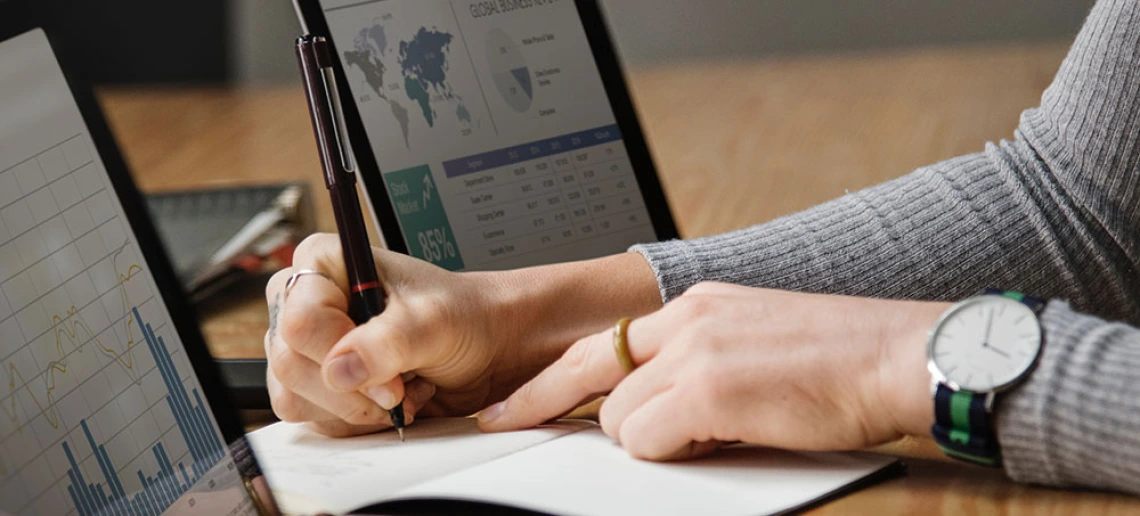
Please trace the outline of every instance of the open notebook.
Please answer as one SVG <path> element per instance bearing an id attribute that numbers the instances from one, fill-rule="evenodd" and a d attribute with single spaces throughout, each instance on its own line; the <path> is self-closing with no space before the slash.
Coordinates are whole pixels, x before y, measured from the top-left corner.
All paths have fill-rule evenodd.
<path id="1" fill-rule="evenodd" d="M 901 471 L 903 465 L 894 458 L 862 453 L 796 453 L 735 444 L 705 459 L 675 463 L 653 463 L 632 459 L 595 424 L 581 421 L 564 421 L 525 431 L 499 434 L 480 434 L 472 418 L 423 419 L 408 428 L 408 441 L 402 444 L 393 432 L 347 439 L 330 439 L 314 433 L 299 424 L 277 423 L 249 435 L 262 467 L 284 512 L 298 514 L 322 512 L 341 513 L 364 509 L 379 511 L 398 502 L 405 508 L 416 502 L 463 501 L 566 515 L 619 515 L 642 514 L 691 516 L 695 514 L 747 515 L 780 513 L 799 508 Z"/>

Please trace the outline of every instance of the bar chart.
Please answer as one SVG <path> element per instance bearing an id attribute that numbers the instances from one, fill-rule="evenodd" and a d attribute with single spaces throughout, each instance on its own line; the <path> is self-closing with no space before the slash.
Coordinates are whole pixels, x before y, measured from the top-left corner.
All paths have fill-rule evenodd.
<path id="1" fill-rule="evenodd" d="M 148 475 L 139 469 L 136 474 L 144 490 L 131 496 L 125 491 L 116 468 L 103 445 L 97 444 L 85 420 L 80 420 L 80 425 L 90 450 L 96 458 L 103 477 L 103 482 L 87 482 L 67 441 L 60 444 L 71 466 L 67 473 L 70 483 L 67 490 L 79 513 L 84 516 L 105 513 L 139 515 L 159 515 L 191 489 L 204 474 L 225 455 L 225 447 L 213 429 L 197 389 L 193 389 L 193 402 L 187 393 L 163 339 L 155 334 L 153 327 L 143 321 L 137 307 L 132 307 L 132 314 L 142 327 L 148 350 L 152 355 L 168 391 L 165 401 L 173 413 L 179 430 L 188 445 L 193 462 L 189 474 L 182 462 L 178 463 L 176 472 L 161 442 L 155 443 L 151 450 L 160 467 L 156 474 Z"/>
<path id="2" fill-rule="evenodd" d="M 213 394 L 200 383 L 181 334 L 151 269 L 157 256 L 143 250 L 158 243 L 142 242 L 121 201 L 122 185 L 130 182 L 125 171 L 113 182 L 43 30 L 34 30 L 0 43 L 0 67 L 8 86 L 0 97 L 0 123 L 0 228 L 0 515 L 241 515 L 257 513 L 208 402 Z"/>
<path id="3" fill-rule="evenodd" d="M 93 151 L 87 133 L 78 131 L 46 144 L 11 165 L 0 165 L 0 514 L 59 515 L 249 514 L 254 512 L 180 337 L 101 162 Z"/>

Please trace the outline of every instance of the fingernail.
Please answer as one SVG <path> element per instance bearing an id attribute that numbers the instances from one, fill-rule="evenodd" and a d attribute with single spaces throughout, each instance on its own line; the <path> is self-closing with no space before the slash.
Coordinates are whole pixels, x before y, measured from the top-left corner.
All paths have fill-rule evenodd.
<path id="1" fill-rule="evenodd" d="M 355 389 L 368 379 L 368 372 L 366 367 L 358 354 L 354 351 L 333 359 L 328 366 L 328 379 L 334 389 L 345 391 L 349 391 Z"/>
<path id="2" fill-rule="evenodd" d="M 484 424 L 493 422 L 501 416 L 505 410 L 506 402 L 500 402 L 488 407 L 479 413 L 478 419 L 479 423 Z"/>
<path id="3" fill-rule="evenodd" d="M 394 393 L 389 389 L 383 386 L 374 386 L 366 389 L 366 395 L 381 407 L 387 410 L 394 408 L 399 402 Z"/>

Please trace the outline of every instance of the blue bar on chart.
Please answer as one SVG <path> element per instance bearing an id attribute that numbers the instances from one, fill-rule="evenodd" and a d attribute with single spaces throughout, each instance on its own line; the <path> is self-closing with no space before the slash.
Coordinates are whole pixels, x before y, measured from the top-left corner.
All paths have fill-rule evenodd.
<path id="1" fill-rule="evenodd" d="M 143 323 L 137 307 L 132 309 L 133 317 L 138 321 L 147 345 L 168 391 L 166 399 L 193 461 L 188 472 L 185 465 L 179 461 L 176 471 L 161 441 L 152 445 L 151 450 L 159 466 L 159 471 L 152 476 L 140 470 L 135 473 L 142 487 L 139 492 L 128 495 L 117 470 L 103 444 L 96 442 L 85 419 L 80 421 L 80 427 L 97 463 L 103 478 L 101 482 L 87 482 L 68 442 L 64 441 L 61 446 L 69 463 L 67 492 L 81 516 L 104 514 L 159 515 L 184 494 L 208 471 L 224 457 L 226 450 L 221 438 L 214 430 L 198 390 L 187 393 L 163 339 L 157 336 L 150 324 Z"/>

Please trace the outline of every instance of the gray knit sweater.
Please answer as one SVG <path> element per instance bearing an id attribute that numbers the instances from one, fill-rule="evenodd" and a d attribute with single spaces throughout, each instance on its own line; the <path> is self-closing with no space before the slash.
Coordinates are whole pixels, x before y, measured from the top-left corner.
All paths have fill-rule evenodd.
<path id="1" fill-rule="evenodd" d="M 1025 111 L 1012 141 L 986 145 L 985 151 L 922 168 L 906 176 L 768 223 L 713 237 L 634 247 L 651 262 L 666 302 L 701 280 L 801 291 L 891 298 L 959 300 L 992 286 L 1053 298 L 1041 318 L 1046 338 L 1043 359 L 1028 380 L 1005 397 L 998 407 L 997 428 L 1008 474 L 1018 481 L 1056 486 L 1086 486 L 1140 494 L 1140 114 L 1140 0 L 1101 0 L 1094 8 L 1039 107 Z"/>

